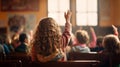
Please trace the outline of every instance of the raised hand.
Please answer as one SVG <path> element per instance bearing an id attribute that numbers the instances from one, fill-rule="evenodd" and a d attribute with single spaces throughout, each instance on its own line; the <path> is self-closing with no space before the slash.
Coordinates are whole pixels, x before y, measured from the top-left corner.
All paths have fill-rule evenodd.
<path id="1" fill-rule="evenodd" d="M 112 27 L 115 33 L 117 30 L 117 26 L 116 28 L 113 24 Z"/>
<path id="2" fill-rule="evenodd" d="M 70 22 L 71 17 L 72 13 L 69 9 L 68 11 L 64 13 L 65 20 L 68 22 Z"/>
<path id="3" fill-rule="evenodd" d="M 115 35 L 118 36 L 119 32 L 118 34 L 118 28 L 113 25 L 112 26 L 113 30 Z"/>

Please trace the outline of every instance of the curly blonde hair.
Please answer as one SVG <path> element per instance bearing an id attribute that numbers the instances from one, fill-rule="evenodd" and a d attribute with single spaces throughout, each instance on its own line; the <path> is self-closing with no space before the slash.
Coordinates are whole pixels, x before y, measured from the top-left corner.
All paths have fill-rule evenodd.
<path id="1" fill-rule="evenodd" d="M 40 21 L 38 25 L 35 33 L 33 39 L 32 44 L 35 48 L 35 49 L 37 52 L 38 53 L 44 56 L 47 56 L 56 51 L 56 48 L 60 48 L 61 33 L 60 27 L 59 26 L 53 18 L 47 17 L 49 18 L 45 18 Z"/>

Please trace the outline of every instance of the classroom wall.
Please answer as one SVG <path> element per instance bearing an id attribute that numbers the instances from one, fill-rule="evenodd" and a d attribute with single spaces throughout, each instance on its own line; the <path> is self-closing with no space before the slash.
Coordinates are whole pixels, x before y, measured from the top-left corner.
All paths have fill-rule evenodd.
<path id="1" fill-rule="evenodd" d="M 116 25 L 120 25 L 120 0 L 114 0 L 114 14 L 115 12 L 114 17 L 114 22 Z"/>
<path id="2" fill-rule="evenodd" d="M 5 22 L 7 26 L 8 16 L 8 14 L 32 14 L 36 15 L 37 21 L 35 23 L 37 22 L 42 18 L 47 16 L 47 11 L 46 10 L 47 6 L 47 2 L 46 4 L 47 0 L 39 0 L 39 10 L 37 11 L 12 11 L 0 12 L 0 19 L 3 19 Z M 1 3 L 1 0 L 0 1 Z"/>
<path id="3" fill-rule="evenodd" d="M 110 26 L 113 22 L 114 17 L 113 19 L 113 17 L 114 13 L 113 15 L 114 12 L 113 11 L 114 7 L 113 9 L 113 4 L 112 0 L 99 0 L 99 9 L 98 7 L 99 13 L 99 25 L 102 26 Z"/>
<path id="4" fill-rule="evenodd" d="M 30 14 L 35 15 L 35 19 L 36 18 L 34 23 L 33 21 L 33 25 L 35 22 L 37 24 L 41 18 L 48 16 L 47 15 L 47 8 L 46 10 L 47 6 L 47 0 L 39 0 L 39 10 L 37 11 L 3 11 L 5 12 L 1 11 L 0 12 L 0 21 L 3 21 L 5 23 L 1 24 L 0 22 L 0 27 L 1 29 L 0 30 L 6 30 L 8 32 L 9 32 L 8 25 L 8 15 L 11 14 L 16 14 L 25 15 L 29 15 Z M 0 9 L 1 7 L 1 0 L 0 1 Z M 0 32 L 3 33 L 4 33 L 4 32 Z M 6 33 L 7 32 L 5 32 L 5 33 Z"/>
<path id="5" fill-rule="evenodd" d="M 100 6 L 99 4 L 100 9 L 99 7 L 100 13 L 100 21 L 99 19 L 100 23 L 99 22 L 100 26 L 111 26 L 111 24 L 113 24 L 117 26 L 120 26 L 120 0 L 99 0 Z"/>

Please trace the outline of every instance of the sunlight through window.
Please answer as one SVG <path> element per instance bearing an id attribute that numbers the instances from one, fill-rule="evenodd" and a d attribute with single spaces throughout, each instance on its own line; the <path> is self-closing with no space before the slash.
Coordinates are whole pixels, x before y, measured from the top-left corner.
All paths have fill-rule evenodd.
<path id="1" fill-rule="evenodd" d="M 76 0 L 76 24 L 79 25 L 87 26 L 88 25 L 96 26 L 98 23 L 98 19 L 97 6 L 97 0 Z"/>
<path id="2" fill-rule="evenodd" d="M 64 12 L 70 9 L 70 2 L 69 1 L 71 0 L 48 0 L 48 17 L 51 17 L 55 19 L 57 21 L 55 22 L 59 22 L 57 23 L 62 26 L 65 25 Z"/>

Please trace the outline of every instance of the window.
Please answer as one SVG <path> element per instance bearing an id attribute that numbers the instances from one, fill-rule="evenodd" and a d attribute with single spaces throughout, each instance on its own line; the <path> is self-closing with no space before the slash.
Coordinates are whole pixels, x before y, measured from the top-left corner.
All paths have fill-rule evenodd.
<path id="1" fill-rule="evenodd" d="M 55 22 L 59 22 L 57 23 L 62 26 L 66 24 L 65 23 L 64 12 L 67 10 L 69 10 L 70 6 L 69 2 L 70 3 L 69 1 L 71 0 L 48 0 L 48 17 L 51 17 L 55 19 L 57 21 Z"/>
<path id="2" fill-rule="evenodd" d="M 94 26 L 98 25 L 98 3 L 97 1 L 99 0 L 48 0 L 48 17 L 52 17 L 53 18 L 57 21 L 59 25 L 63 26 L 65 24 L 64 13 L 66 11 L 70 9 L 70 5 L 71 6 L 71 10 L 74 12 L 74 16 L 71 17 L 75 19 L 72 19 L 72 23 L 76 23 L 77 26 L 86 26 L 91 25 L 89 26 Z M 76 1 L 76 5 L 75 3 Z"/>
<path id="3" fill-rule="evenodd" d="M 97 0 L 76 0 L 76 24 L 79 25 L 87 26 L 88 25 L 96 26 L 98 23 L 98 19 L 97 6 Z"/>

